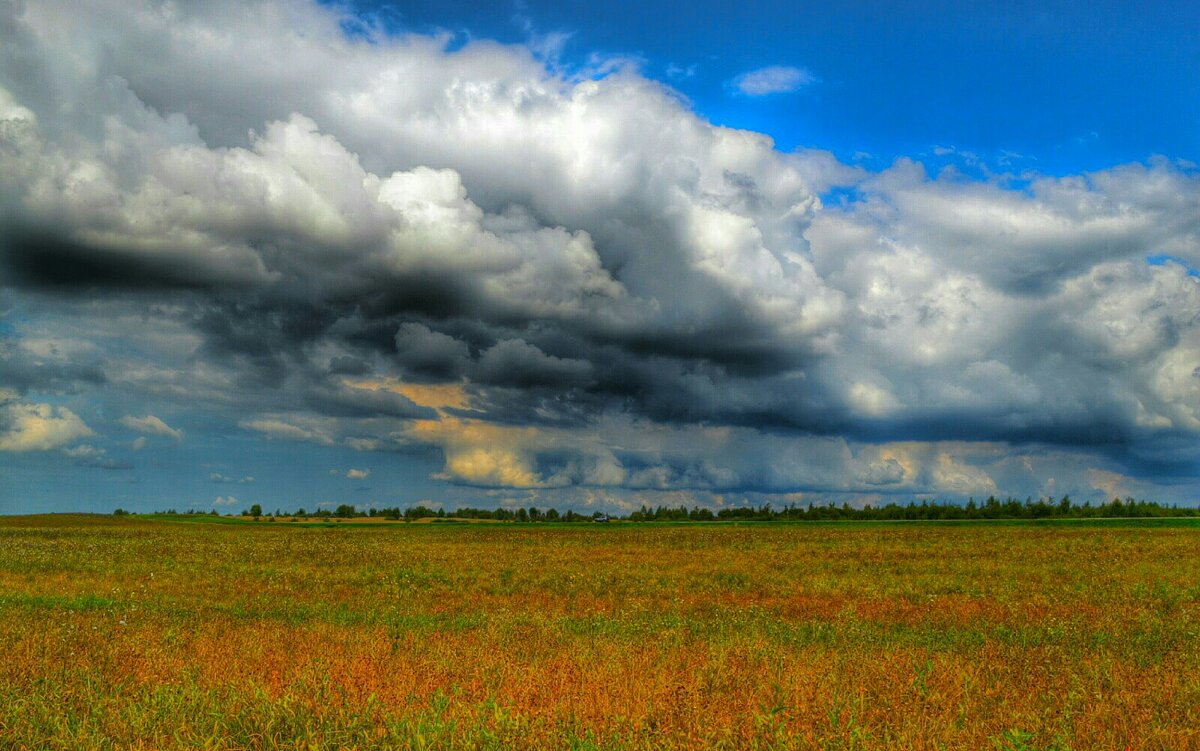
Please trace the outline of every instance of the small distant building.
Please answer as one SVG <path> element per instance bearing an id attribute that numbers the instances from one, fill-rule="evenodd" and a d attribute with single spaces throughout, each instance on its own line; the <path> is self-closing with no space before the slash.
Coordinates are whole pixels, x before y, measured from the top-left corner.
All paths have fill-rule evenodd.
<path id="1" fill-rule="evenodd" d="M 608 523 L 610 520 L 608 514 L 598 512 L 593 515 L 593 521 L 597 523 Z"/>

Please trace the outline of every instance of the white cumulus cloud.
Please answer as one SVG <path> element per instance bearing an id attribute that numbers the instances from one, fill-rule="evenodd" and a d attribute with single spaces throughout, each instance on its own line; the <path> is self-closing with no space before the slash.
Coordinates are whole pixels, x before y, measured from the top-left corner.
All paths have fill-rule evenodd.
<path id="1" fill-rule="evenodd" d="M 0 407 L 0 451 L 21 452 L 50 450 L 93 435 L 93 431 L 73 412 L 65 407 L 41 403 L 11 402 Z"/>

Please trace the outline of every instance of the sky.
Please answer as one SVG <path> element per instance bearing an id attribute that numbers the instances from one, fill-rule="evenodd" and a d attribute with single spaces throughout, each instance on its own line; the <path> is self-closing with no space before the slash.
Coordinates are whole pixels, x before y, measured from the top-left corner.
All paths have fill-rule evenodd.
<path id="1" fill-rule="evenodd" d="M 1052 496 L 1097 502 L 1124 496 L 1196 506 L 1200 492 L 1200 8 L 1168 3 L 751 3 L 318 3 L 301 0 L 179 2 L 0 0 L 0 513 L 265 507 L 515 506 L 622 512 L 644 505 L 730 506 Z"/>

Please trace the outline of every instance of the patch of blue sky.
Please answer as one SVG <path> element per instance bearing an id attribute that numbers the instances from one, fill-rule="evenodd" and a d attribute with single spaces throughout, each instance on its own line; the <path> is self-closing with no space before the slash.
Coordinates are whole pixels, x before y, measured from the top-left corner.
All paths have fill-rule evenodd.
<path id="1" fill-rule="evenodd" d="M 824 192 L 819 195 L 823 206 L 830 208 L 851 206 L 862 201 L 864 197 L 863 191 L 858 186 L 835 186 Z"/>
<path id="2" fill-rule="evenodd" d="M 1163 266 L 1169 263 L 1177 264 L 1183 267 L 1187 272 L 1189 276 L 1200 278 L 1200 270 L 1185 259 L 1175 256 L 1164 254 L 1158 254 L 1146 258 L 1146 262 L 1152 266 Z"/>

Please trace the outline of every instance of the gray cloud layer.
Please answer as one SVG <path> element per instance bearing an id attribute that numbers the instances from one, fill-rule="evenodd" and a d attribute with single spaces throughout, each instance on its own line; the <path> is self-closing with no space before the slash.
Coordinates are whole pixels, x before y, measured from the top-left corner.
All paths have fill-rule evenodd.
<path id="1" fill-rule="evenodd" d="M 0 3 L 0 244 L 8 306 L 34 322 L 0 349 L 0 384 L 11 389 L 10 422 L 45 417 L 73 435 L 89 429 L 32 399 L 108 385 L 169 404 L 198 404 L 262 435 L 375 449 L 439 448 L 450 480 L 484 486 L 978 493 L 1046 489 L 1050 463 L 1110 487 L 1123 472 L 1195 479 L 1200 398 L 1200 180 L 1193 169 L 1159 159 L 1085 175 L 970 180 L 952 172 L 932 176 L 908 160 L 870 175 L 819 152 L 780 153 L 764 135 L 713 126 L 695 115 L 672 91 L 630 69 L 555 74 L 525 49 L 478 41 L 451 53 L 439 37 L 346 38 L 335 11 L 304 2 L 72 3 Z M 106 320 L 109 347 L 52 353 L 37 343 L 78 335 L 84 320 Z M 123 344 L 147 326 L 170 333 L 130 351 Z"/>

